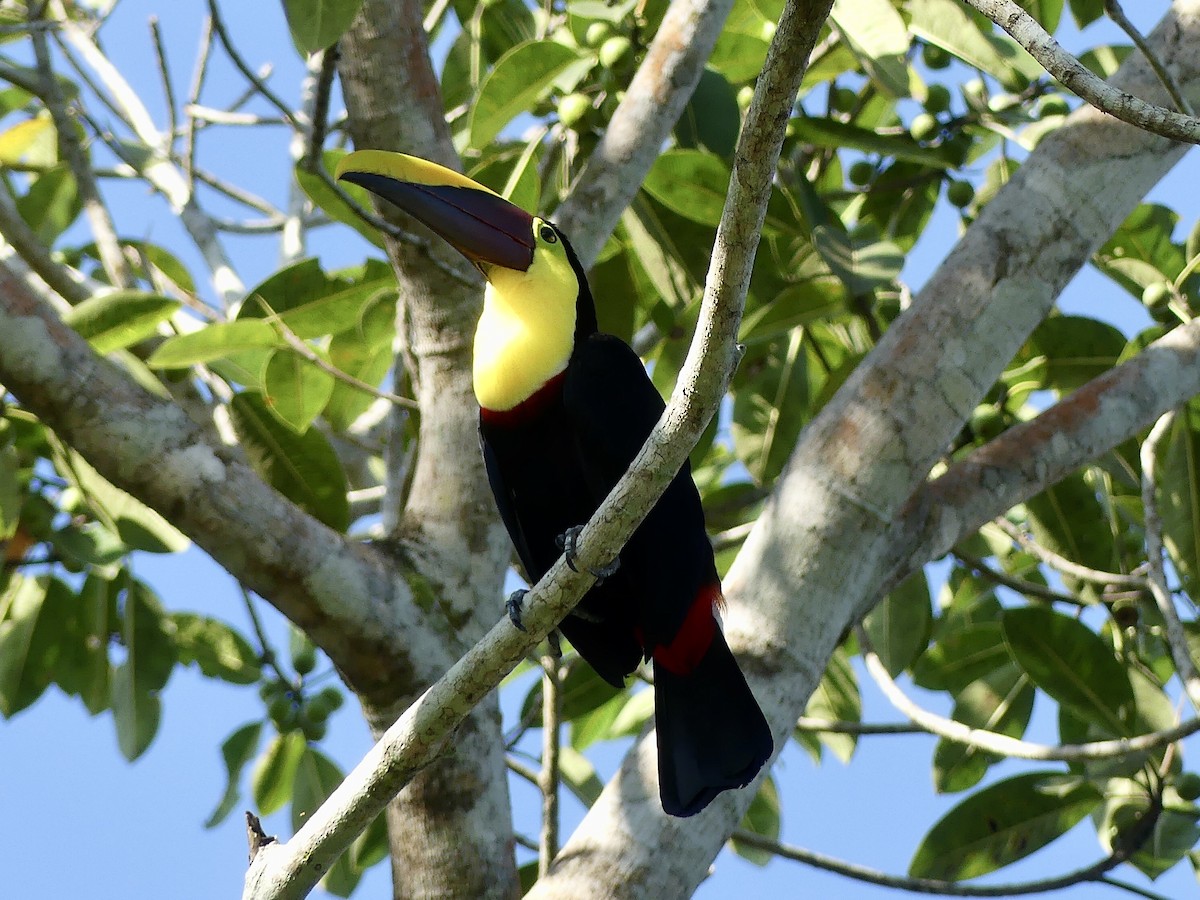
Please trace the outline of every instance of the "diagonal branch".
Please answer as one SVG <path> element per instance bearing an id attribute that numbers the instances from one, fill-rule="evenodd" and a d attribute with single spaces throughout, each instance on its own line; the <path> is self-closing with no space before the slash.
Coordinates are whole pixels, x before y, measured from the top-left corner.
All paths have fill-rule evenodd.
<path id="1" fill-rule="evenodd" d="M 1139 128 L 1179 141 L 1200 144 L 1200 119 L 1158 106 L 1110 85 L 1093 73 L 1065 49 L 1030 15 L 1013 0 L 964 0 L 972 7 L 982 13 L 1006 31 L 1050 73 L 1066 87 L 1098 109 Z M 1158 54 L 1145 50 L 1147 59 L 1156 64 Z"/>
<path id="2" fill-rule="evenodd" d="M 561 558 L 525 598 L 523 621 L 529 632 L 519 632 L 504 618 L 389 728 L 376 745 L 289 842 L 263 848 L 247 875 L 245 900 L 284 900 L 304 895 L 357 834 L 410 778 L 437 755 L 450 733 L 482 697 L 494 687 L 578 601 L 593 579 L 586 572 L 615 557 L 677 472 L 719 405 L 732 373 L 737 330 L 784 129 L 816 30 L 799 36 L 794 3 L 781 22 L 743 129 L 730 192 L 720 226 L 696 334 L 668 407 L 633 464 L 581 532 L 576 563 L 580 573 L 572 572 Z"/>

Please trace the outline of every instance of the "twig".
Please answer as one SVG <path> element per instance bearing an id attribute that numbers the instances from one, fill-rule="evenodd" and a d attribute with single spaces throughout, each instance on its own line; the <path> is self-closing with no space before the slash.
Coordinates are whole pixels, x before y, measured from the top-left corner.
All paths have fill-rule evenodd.
<path id="1" fill-rule="evenodd" d="M 1047 586 L 1013 576 L 989 566 L 981 559 L 963 551 L 956 550 L 954 554 L 961 562 L 981 577 L 1023 594 L 1053 601 L 1067 603 L 1077 606 L 1083 605 L 1078 597 L 1056 591 Z"/>
<path id="2" fill-rule="evenodd" d="M 1130 38 L 1149 64 L 1174 103 L 1179 112 L 1189 116 L 1194 116 L 1193 108 L 1170 73 L 1158 58 L 1143 36 L 1125 14 L 1119 0 L 1105 0 L 1105 8 L 1108 15 Z"/>
<path id="3" fill-rule="evenodd" d="M 250 591 L 239 581 L 238 586 L 260 648 L 259 656 L 263 664 L 268 666 L 274 671 L 281 682 L 293 688 L 298 687 L 285 671 L 279 665 L 277 655 L 270 645 L 261 621 L 254 606 L 253 600 Z"/>
<path id="4" fill-rule="evenodd" d="M 31 270 L 64 299 L 72 305 L 77 305 L 107 287 L 58 261 L 54 257 L 21 216 L 6 190 L 0 192 L 0 234 Z"/>
<path id="5" fill-rule="evenodd" d="M 537 784 L 542 796 L 542 823 L 539 842 L 538 872 L 540 878 L 547 874 L 559 848 L 559 823 L 558 806 L 561 699 L 560 689 L 562 676 L 559 658 L 552 653 L 546 653 L 541 659 L 543 674 L 542 716 L 543 740 L 542 762 Z"/>
<path id="6" fill-rule="evenodd" d="M 206 17 L 201 35 L 199 52 L 193 73 L 185 112 L 198 104 L 206 78 L 213 45 L 212 17 Z M 188 183 L 194 188 L 194 168 L 197 134 L 197 120 L 189 111 L 186 132 L 186 140 L 183 164 Z"/>
<path id="7" fill-rule="evenodd" d="M 1048 745 L 1025 741 L 982 729 L 973 728 L 926 710 L 914 703 L 893 680 L 875 652 L 865 631 L 859 626 L 856 631 L 867 671 L 887 698 L 897 710 L 925 730 L 941 738 L 991 753 L 1028 760 L 1076 762 L 1111 759 L 1172 744 L 1200 730 L 1200 719 L 1193 719 L 1172 728 L 1133 737 L 1068 745 Z"/>
<path id="8" fill-rule="evenodd" d="M 334 378 L 352 387 L 376 397 L 387 400 L 397 406 L 408 409 L 419 410 L 419 404 L 415 401 L 377 388 L 337 368 L 320 356 L 284 322 L 282 318 L 266 305 L 262 298 L 254 296 L 266 309 L 269 320 L 288 344 L 296 353 Z"/>
<path id="9" fill-rule="evenodd" d="M 803 731 L 870 736 L 875 735 L 888 735 L 929 734 L 928 730 L 912 722 L 886 723 L 866 723 L 826 719 L 817 717 L 801 716 L 796 723 L 796 728 Z"/>
<path id="10" fill-rule="evenodd" d="M 1190 143 L 1200 143 L 1200 120 L 1155 105 L 1114 88 L 1094 74 L 1061 46 L 1039 23 L 1012 0 L 965 0 L 970 6 L 982 13 L 1010 34 L 1022 47 L 1063 85 L 1100 110 L 1138 128 L 1169 138 Z"/>
<path id="11" fill-rule="evenodd" d="M 1141 576 L 1128 574 L 1107 572 L 1090 568 L 1075 562 L 1041 545 L 1004 517 L 994 519 L 994 524 L 1002 530 L 1025 550 L 1037 557 L 1044 563 L 1064 575 L 1097 584 L 1139 589 L 1146 588 L 1146 579 Z"/>
<path id="12" fill-rule="evenodd" d="M 1175 419 L 1175 412 L 1168 412 L 1159 418 L 1141 446 L 1140 459 L 1142 470 L 1142 495 L 1149 587 L 1165 623 L 1167 641 L 1177 673 L 1194 708 L 1200 711 L 1200 679 L 1188 647 L 1187 638 L 1175 608 L 1173 598 L 1167 587 L 1163 561 L 1162 522 L 1158 511 L 1156 494 L 1157 448 L 1168 433 Z"/>
<path id="13" fill-rule="evenodd" d="M 275 107 L 294 130 L 303 134 L 306 129 L 291 108 L 278 97 L 258 74 L 253 71 L 234 45 L 221 16 L 217 0 L 208 0 L 209 13 L 216 36 L 234 65 L 259 94 Z"/>
<path id="14" fill-rule="evenodd" d="M 178 109 L 169 64 L 157 14 L 149 18 L 149 25 L 157 63 L 164 94 L 164 99 L 167 107 L 169 140 L 173 143 L 175 137 L 179 132 Z"/>
<path id="15" fill-rule="evenodd" d="M 325 52 L 309 55 L 306 61 L 306 72 L 301 85 L 300 113 L 295 117 L 301 128 L 292 134 L 289 146 L 289 154 L 296 165 L 306 168 L 312 164 L 313 117 L 321 90 L 319 81 L 327 70 L 324 64 Z M 284 225 L 280 237 L 280 265 L 287 265 L 304 257 L 306 253 L 306 229 L 305 214 L 309 199 L 295 177 L 288 181 L 288 199 Z"/>
<path id="16" fill-rule="evenodd" d="M 76 182 L 76 188 L 92 231 L 102 265 L 111 283 L 118 287 L 128 287 L 133 281 L 120 245 L 113 222 L 99 192 L 91 166 L 80 140 L 78 130 L 68 110 L 52 66 L 46 34 L 44 30 L 33 30 L 31 36 L 36 64 L 41 80 L 40 95 L 50 113 L 58 139 L 60 151 Z M 41 11 L 35 14 L 31 7 L 30 15 L 40 17 Z"/>
<path id="17" fill-rule="evenodd" d="M 782 857 L 863 882 L 920 893 L 968 897 L 998 897 L 1037 894 L 1061 889 L 1082 883 L 1101 881 L 1121 888 L 1127 885 L 1104 878 L 1105 874 L 1118 866 L 1131 856 L 1135 850 L 1123 847 L 1089 866 L 1055 877 L 1033 881 L 991 885 L 971 885 L 934 879 L 892 875 L 883 871 L 838 859 L 821 853 L 778 841 L 741 829 L 735 829 L 731 838 L 747 845 Z"/>
<path id="18" fill-rule="evenodd" d="M 329 109 L 339 50 L 336 43 L 320 54 L 320 70 L 317 77 L 315 94 L 309 115 L 310 125 L 307 150 L 302 161 L 304 168 L 308 171 L 312 171 L 321 164 L 321 157 L 328 129 Z"/>

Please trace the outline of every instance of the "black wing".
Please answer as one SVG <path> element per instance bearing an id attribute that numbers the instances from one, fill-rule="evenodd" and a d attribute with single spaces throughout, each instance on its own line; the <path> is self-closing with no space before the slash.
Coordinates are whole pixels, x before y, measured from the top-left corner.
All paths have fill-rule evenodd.
<path id="1" fill-rule="evenodd" d="M 480 435 L 480 445 L 489 482 L 498 511 L 529 578 L 536 578 L 537 568 L 530 550 L 527 537 L 516 514 L 513 495 L 503 478 L 500 465 L 495 450 L 488 441 L 485 434 L 481 428 Z"/>

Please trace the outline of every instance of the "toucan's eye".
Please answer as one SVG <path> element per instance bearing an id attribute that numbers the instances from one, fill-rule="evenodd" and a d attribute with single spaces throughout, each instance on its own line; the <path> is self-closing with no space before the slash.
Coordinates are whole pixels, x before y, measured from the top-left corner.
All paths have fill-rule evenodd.
<path id="1" fill-rule="evenodd" d="M 552 244 L 557 242 L 557 236 L 553 229 L 548 225 L 544 224 L 540 226 L 539 234 L 540 238 L 547 243 L 551 243 Z"/>

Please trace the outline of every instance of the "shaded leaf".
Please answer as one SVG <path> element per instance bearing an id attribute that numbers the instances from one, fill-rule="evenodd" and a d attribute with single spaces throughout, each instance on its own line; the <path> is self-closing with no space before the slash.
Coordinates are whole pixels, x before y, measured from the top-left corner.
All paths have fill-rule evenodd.
<path id="1" fill-rule="evenodd" d="M 280 422 L 299 434 L 303 434 L 320 413 L 332 394 L 335 382 L 333 376 L 291 349 L 280 349 L 271 353 L 264 368 L 262 379 L 262 393 L 265 404 Z"/>
<path id="2" fill-rule="evenodd" d="M 862 703 L 855 675 L 845 648 L 839 646 L 831 657 L 820 682 L 810 698 L 805 711 L 806 716 L 834 721 L 861 722 Z M 814 736 L 844 763 L 849 763 L 856 747 L 857 739 L 855 735 L 830 732 L 819 732 Z M 802 744 L 807 746 L 807 738 L 812 737 L 811 733 L 797 731 L 795 736 Z"/>
<path id="3" fill-rule="evenodd" d="M 181 302 L 164 296 L 137 291 L 117 291 L 87 299 L 67 312 L 63 320 L 91 343 L 96 352 L 104 354 L 156 335 L 159 324 L 170 318 L 181 306 Z"/>
<path id="4" fill-rule="evenodd" d="M 591 763 L 584 755 L 571 746 L 562 746 L 560 750 L 559 767 L 563 782 L 568 788 L 586 807 L 590 807 L 598 798 L 604 786 Z"/>
<path id="5" fill-rule="evenodd" d="M 745 830 L 772 840 L 778 840 L 781 827 L 781 802 L 773 776 L 768 775 L 762 782 L 739 827 Z M 732 849 L 740 856 L 757 865 L 764 866 L 775 858 L 775 854 L 769 851 L 747 845 L 734 838 L 731 842 Z"/>
<path id="6" fill-rule="evenodd" d="M 983 622 L 968 625 L 948 631 L 921 656 L 914 667 L 913 678 L 917 685 L 928 690 L 945 690 L 956 694 L 971 683 L 1010 662 L 1011 656 L 1005 644 L 1001 625 L 997 622 Z"/>
<path id="7" fill-rule="evenodd" d="M 918 571 L 904 580 L 878 605 L 865 618 L 863 624 L 877 654 L 890 674 L 894 677 L 909 668 L 925 648 L 932 628 L 932 615 L 928 585 L 923 571 Z"/>
<path id="8" fill-rule="evenodd" d="M 1166 439 L 1160 447 L 1160 467 L 1157 493 L 1163 533 L 1162 538 L 1185 591 L 1195 600 L 1200 599 L 1200 407 L 1191 402 L 1177 416 Z"/>
<path id="9" fill-rule="evenodd" d="M 148 358 L 147 363 L 151 368 L 183 368 L 191 365 L 204 363 L 250 350 L 258 350 L 284 346 L 284 341 L 271 325 L 262 320 L 252 319 L 211 324 L 197 331 L 172 337 L 163 342 Z"/>
<path id="10" fill-rule="evenodd" d="M 327 48 L 339 39 L 349 26 L 360 8 L 364 0 L 284 0 L 284 7 L 289 28 L 295 46 L 302 55 L 313 53 Z"/>
<path id="11" fill-rule="evenodd" d="M 470 146 L 478 148 L 491 143 L 506 125 L 519 114 L 530 109 L 537 100 L 546 93 L 559 75 L 571 64 L 581 59 L 580 53 L 571 48 L 552 40 L 533 40 L 515 46 L 498 59 L 494 67 L 483 80 L 470 119 Z"/>
<path id="12" fill-rule="evenodd" d="M 196 664 L 204 676 L 220 679 L 235 684 L 253 684 L 261 677 L 261 665 L 257 654 L 242 635 L 224 622 L 210 617 L 188 612 L 176 612 L 168 615 L 167 620 L 182 665 Z"/>
<path id="13" fill-rule="evenodd" d="M 1133 712 L 1133 693 L 1128 674 L 1111 649 L 1101 638 L 1077 620 L 1042 606 L 1004 610 L 1002 621 L 1005 642 L 1017 663 L 1033 680 L 1036 685 L 1060 703 L 1071 707 L 1074 712 L 1112 734 L 1128 736 Z"/>
<path id="14" fill-rule="evenodd" d="M 113 674 L 111 702 L 120 750 L 127 760 L 133 761 L 145 751 L 156 734 L 161 714 L 160 690 L 165 686 L 177 659 L 175 648 L 167 631 L 160 602 L 151 589 L 142 582 L 130 579 L 122 609 L 122 634 L 126 657 Z"/>
<path id="15" fill-rule="evenodd" d="M 292 731 L 273 738 L 256 762 L 252 774 L 252 790 L 255 804 L 261 815 L 268 815 L 282 808 L 293 794 L 298 765 L 301 757 L 307 749 L 302 733 Z"/>
<path id="16" fill-rule="evenodd" d="M 0 595 L 0 713 L 9 718 L 26 708 L 38 699 L 51 682 L 73 596 L 69 588 L 59 580 L 45 577 L 28 578 L 18 575 L 13 577 L 4 593 Z"/>
<path id="17" fill-rule="evenodd" d="M 344 531 L 350 522 L 346 478 L 340 462 L 328 439 L 314 428 L 300 436 L 279 422 L 268 410 L 263 400 L 255 394 L 242 393 L 235 396 L 230 405 L 231 421 L 252 465 L 268 482 L 285 496 L 335 530 Z"/>
<path id="18" fill-rule="evenodd" d="M 1008 88 L 1018 88 L 1043 74 L 1040 65 L 1008 35 L 982 31 L 962 7 L 953 0 L 909 0 L 907 7 L 911 14 L 910 29 L 916 36 L 949 52 L 973 67 L 980 69 L 996 77 Z"/>
<path id="19" fill-rule="evenodd" d="M 213 828 L 225 819 L 237 804 L 240 797 L 239 785 L 242 772 L 257 751 L 263 725 L 262 721 L 255 721 L 242 726 L 233 732 L 221 745 L 221 752 L 227 772 L 227 783 L 225 791 L 217 806 L 204 824 L 204 828 Z"/>
<path id="20" fill-rule="evenodd" d="M 1010 664 L 994 671 L 963 689 L 957 696 L 952 716 L 954 720 L 970 727 L 1018 738 L 1024 736 L 1032 711 L 1036 692 L 1030 678 L 1014 665 Z M 934 757 L 934 783 L 939 792 L 957 792 L 971 788 L 981 780 L 989 767 L 1003 758 L 970 745 L 943 739 L 938 742 Z"/>

